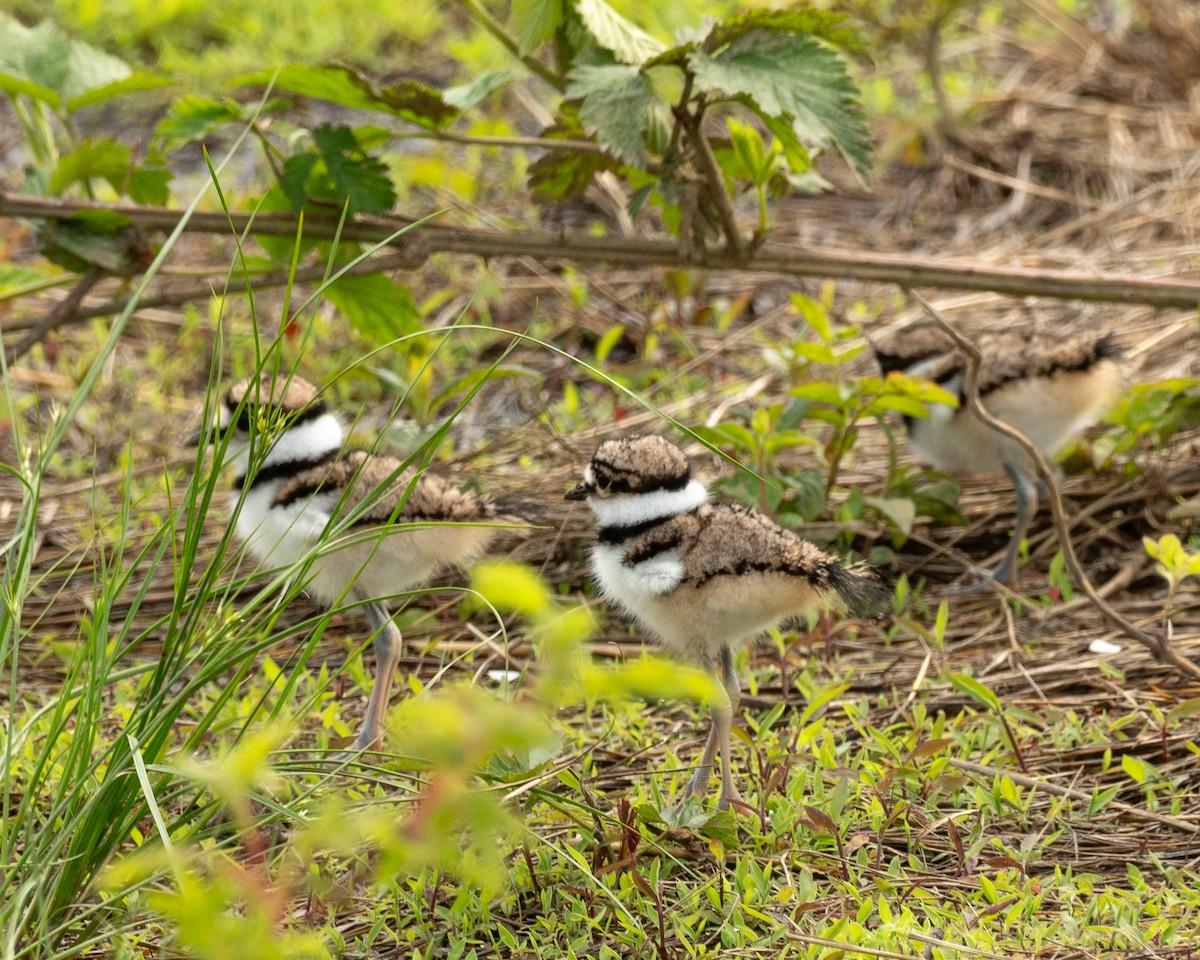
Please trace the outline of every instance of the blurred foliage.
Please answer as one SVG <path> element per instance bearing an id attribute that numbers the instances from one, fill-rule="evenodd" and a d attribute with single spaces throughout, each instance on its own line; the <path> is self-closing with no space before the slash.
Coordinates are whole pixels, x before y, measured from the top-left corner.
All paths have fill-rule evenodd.
<path id="1" fill-rule="evenodd" d="M 785 372 L 792 385 L 789 400 L 752 409 L 734 405 L 728 418 L 714 426 L 697 428 L 697 434 L 746 463 L 749 468 L 723 483 L 723 489 L 795 526 L 809 523 L 826 515 L 832 502 L 839 504 L 837 519 L 847 521 L 869 516 L 883 520 L 892 532 L 895 547 L 909 537 L 918 515 L 945 521 L 959 518 L 956 503 L 958 488 L 952 480 L 899 468 L 893 451 L 883 492 L 875 496 L 839 487 L 839 475 L 857 440 L 859 425 L 865 419 L 882 420 L 889 415 L 927 417 L 929 403 L 957 405 L 956 398 L 930 381 L 894 373 L 887 376 L 852 377 L 847 368 L 865 348 L 862 332 L 854 323 L 835 323 L 831 317 L 832 287 L 828 286 L 821 301 L 793 293 L 790 308 L 803 325 L 803 335 L 786 344 L 772 343 L 763 349 L 768 365 Z M 797 470 L 785 455 L 799 447 L 809 451 L 818 468 Z M 813 428 L 819 423 L 826 427 L 823 433 Z"/>

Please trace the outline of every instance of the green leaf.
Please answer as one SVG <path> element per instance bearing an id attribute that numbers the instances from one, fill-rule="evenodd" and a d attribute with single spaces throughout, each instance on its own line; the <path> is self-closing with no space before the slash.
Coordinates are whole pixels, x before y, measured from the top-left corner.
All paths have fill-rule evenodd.
<path id="1" fill-rule="evenodd" d="M 139 166 L 133 165 L 130 146 L 117 143 L 110 138 L 96 140 L 85 140 L 72 152 L 61 158 L 47 185 L 48 193 L 59 196 L 66 188 L 75 183 L 104 178 L 116 192 L 128 195 L 137 202 L 158 205 L 165 204 L 169 197 L 167 186 L 172 176 L 171 172 L 158 164 Z"/>
<path id="2" fill-rule="evenodd" d="M 125 191 L 129 197 L 137 203 L 158 206 L 166 205 L 170 198 L 169 184 L 173 176 L 171 171 L 161 166 L 148 164 L 133 167 L 130 171 Z"/>
<path id="3" fill-rule="evenodd" d="M 997 695 L 976 679 L 962 673 L 952 672 L 947 674 L 947 679 L 956 689 L 989 708 L 997 712 L 1002 712 L 1001 703 Z"/>
<path id="4" fill-rule="evenodd" d="M 530 164 L 527 173 L 527 182 L 534 200 L 541 203 L 559 201 L 583 195 L 598 172 L 619 169 L 619 163 L 606 154 L 571 150 L 551 150 Z"/>
<path id="5" fill-rule="evenodd" d="M 13 95 L 24 93 L 57 109 L 63 104 L 62 90 L 66 82 L 69 68 L 70 38 L 50 20 L 43 21 L 33 28 L 28 28 L 7 14 L 0 14 L 0 88 Z"/>
<path id="6" fill-rule="evenodd" d="M 663 108 L 647 78 L 637 66 L 619 65 L 579 66 L 570 72 L 566 97 L 580 100 L 579 114 L 585 128 L 596 136 L 597 141 L 620 159 L 640 167 L 647 164 L 647 152 L 644 137 L 653 120 L 652 113 Z"/>
<path id="7" fill-rule="evenodd" d="M 518 49 L 521 56 L 527 56 L 544 42 L 552 37 L 562 21 L 565 10 L 565 0 L 515 0 L 512 9 L 512 26 L 518 41 Z"/>
<path id="8" fill-rule="evenodd" d="M 468 84 L 447 88 L 441 95 L 446 103 L 460 111 L 466 111 L 508 83 L 513 77 L 512 71 L 505 69 L 486 71 Z"/>
<path id="9" fill-rule="evenodd" d="M 241 107 L 231 99 L 219 100 L 189 95 L 173 103 L 165 116 L 156 125 L 155 132 L 165 150 L 170 151 L 190 142 L 202 139 L 226 124 L 244 121 Z"/>
<path id="10" fill-rule="evenodd" d="M 1196 698 L 1190 698 L 1182 702 L 1171 708 L 1167 714 L 1167 720 L 1173 723 L 1200 713 L 1200 697 Z"/>
<path id="11" fill-rule="evenodd" d="M 832 344 L 834 339 L 830 322 L 825 308 L 821 303 L 801 294 L 796 293 L 791 295 L 790 302 L 792 311 L 801 317 L 814 331 L 825 344 Z"/>
<path id="12" fill-rule="evenodd" d="M 1106 790 L 1100 791 L 1094 790 L 1090 799 L 1087 814 L 1089 818 L 1098 813 L 1112 801 L 1120 790 L 1120 784 Z"/>
<path id="13" fill-rule="evenodd" d="M 726 120 L 734 151 L 746 169 L 750 180 L 757 185 L 766 184 L 774 172 L 775 158 L 767 149 L 758 131 L 751 125 L 742 123 L 731 117 Z"/>
<path id="14" fill-rule="evenodd" d="M 7 299 L 7 294 L 14 294 L 27 288 L 38 289 L 55 284 L 66 276 L 60 272 L 15 265 L 11 263 L 0 262 L 0 298 Z"/>
<path id="15" fill-rule="evenodd" d="M 342 277 L 324 290 L 324 294 L 365 338 L 376 344 L 384 344 L 420 328 L 420 317 L 410 291 L 382 274 Z"/>
<path id="16" fill-rule="evenodd" d="M 756 29 L 742 35 L 716 53 L 696 50 L 689 57 L 697 90 L 739 99 L 765 119 L 788 118 L 799 139 L 822 146 L 830 142 L 838 148 L 856 173 L 865 180 L 870 170 L 871 140 L 857 100 L 857 92 L 843 60 L 834 51 L 814 38 Z"/>
<path id="17" fill-rule="evenodd" d="M 67 73 L 61 91 L 69 110 L 73 109 L 71 104 L 82 99 L 87 93 L 97 93 L 131 77 L 133 72 L 130 66 L 122 60 L 80 41 L 70 40 Z"/>
<path id="18" fill-rule="evenodd" d="M 345 197 L 351 214 L 362 212 L 379 213 L 390 209 L 397 198 L 386 166 L 382 161 L 363 152 L 351 130 L 343 126 L 335 127 L 324 123 L 312 131 L 313 141 L 324 163 L 325 170 L 333 184 L 339 204 Z"/>
<path id="19" fill-rule="evenodd" d="M 828 381 L 813 381 L 793 387 L 789 392 L 791 396 L 817 403 L 821 403 L 836 407 L 840 407 L 845 401 L 841 388 L 838 384 Z"/>
<path id="20" fill-rule="evenodd" d="M 897 412 L 903 415 L 920 418 L 927 418 L 929 414 L 928 406 L 916 398 L 899 394 L 884 394 L 871 401 L 864 411 L 867 415 L 878 416 L 888 412 Z"/>
<path id="21" fill-rule="evenodd" d="M 604 0 L 577 0 L 575 7 L 587 30 L 600 46 L 609 51 L 622 63 L 640 65 L 664 52 L 666 46 L 622 16 Z"/>
<path id="22" fill-rule="evenodd" d="M 832 45 L 853 52 L 863 52 L 864 48 L 858 34 L 845 14 L 821 9 L 809 9 L 777 10 L 764 9 L 751 11 L 716 24 L 704 40 L 706 49 L 715 50 L 753 31 L 761 30 L 816 37 Z"/>
<path id="23" fill-rule="evenodd" d="M 309 178 L 316 167 L 319 159 L 315 153 L 303 152 L 287 158 L 282 167 L 280 179 L 282 189 L 291 203 L 293 210 L 300 211 L 308 201 L 310 195 Z"/>
<path id="24" fill-rule="evenodd" d="M 815 691 L 811 696 L 807 705 L 801 715 L 799 721 L 799 726 L 803 727 L 810 722 L 819 710 L 847 691 L 850 686 L 846 684 L 832 684 Z"/>
<path id="25" fill-rule="evenodd" d="M 338 206 L 348 204 L 349 214 L 386 212 L 395 201 L 395 190 L 383 161 L 364 153 L 352 130 L 346 127 L 324 124 L 312 131 L 314 150 L 295 154 L 284 162 L 281 175 L 281 185 L 293 208 L 299 210 L 312 198 L 326 200 Z"/>
<path id="26" fill-rule="evenodd" d="M 58 223 L 48 223 L 39 228 L 39 237 L 43 251 L 49 260 L 72 271 L 81 272 L 91 266 L 97 266 L 110 273 L 116 273 L 125 269 L 130 263 L 129 245 L 115 234 L 119 228 L 116 223 L 107 223 L 90 222 L 82 217 L 78 217 Z"/>
<path id="27" fill-rule="evenodd" d="M 236 85 L 266 85 L 274 81 L 275 88 L 357 109 L 386 112 L 428 129 L 439 129 L 458 116 L 459 110 L 446 102 L 437 90 L 415 81 L 407 80 L 382 88 L 376 87 L 365 75 L 345 65 L 314 66 L 293 63 L 276 70 L 265 70 L 238 78 Z"/>
<path id="28" fill-rule="evenodd" d="M 814 362 L 824 364 L 833 364 L 837 358 L 835 353 L 827 344 L 802 341 L 798 341 L 792 345 L 792 351 L 799 357 Z"/>
<path id="29" fill-rule="evenodd" d="M 124 78 L 89 89 L 70 98 L 67 102 L 68 112 L 74 112 L 82 108 L 95 105 L 126 94 L 146 91 L 174 85 L 174 81 L 167 77 L 144 71 L 138 71 L 130 74 Z"/>
<path id="30" fill-rule="evenodd" d="M 795 35 L 808 35 L 820 38 L 831 45 L 856 53 L 863 53 L 865 49 L 856 30 L 852 28 L 846 15 L 827 10 L 810 8 L 791 10 L 758 9 L 723 21 L 708 20 L 698 28 L 683 28 L 676 34 L 676 46 L 664 52 L 646 66 L 655 66 L 667 64 L 682 65 L 690 53 L 699 47 L 712 52 L 754 30 L 778 31 Z"/>
<path id="31" fill-rule="evenodd" d="M 911 534 L 916 515 L 916 507 L 914 502 L 911 498 L 895 497 L 863 496 L 863 502 L 871 506 L 884 515 L 906 537 Z"/>
<path id="32" fill-rule="evenodd" d="M 1138 784 L 1143 784 L 1155 774 L 1154 767 L 1145 761 L 1132 754 L 1123 754 L 1121 760 L 1122 770 Z"/>
<path id="33" fill-rule="evenodd" d="M 59 196 L 68 186 L 78 182 L 86 182 L 95 178 L 105 179 L 119 190 L 131 164 L 132 157 L 131 148 L 125 144 L 120 144 L 108 137 L 97 140 L 83 140 L 75 150 L 61 158 L 47 185 L 48 193 Z"/>

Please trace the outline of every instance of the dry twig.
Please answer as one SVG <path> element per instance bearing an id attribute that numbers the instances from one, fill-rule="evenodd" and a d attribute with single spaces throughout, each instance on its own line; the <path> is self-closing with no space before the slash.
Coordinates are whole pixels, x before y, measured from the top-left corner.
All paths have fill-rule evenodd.
<path id="1" fill-rule="evenodd" d="M 1179 279 L 984 265 L 974 262 L 937 260 L 896 254 L 765 244 L 750 257 L 736 256 L 728 250 L 698 251 L 695 264 L 686 259 L 683 248 L 673 240 L 641 238 L 610 238 L 531 231 L 480 230 L 426 222 L 395 238 L 396 231 L 413 223 L 413 219 L 400 216 L 365 218 L 342 224 L 337 217 L 306 216 L 304 227 L 306 237 L 381 242 L 391 239 L 393 248 L 408 254 L 407 265 L 414 270 L 431 253 L 449 253 L 481 257 L 529 257 L 550 262 L 602 263 L 610 265 L 675 267 L 689 265 L 720 271 L 759 271 L 787 276 L 845 279 L 964 290 L 985 290 L 1014 296 L 1037 296 L 1194 309 L 1200 304 L 1200 282 Z M 117 211 L 143 230 L 173 230 L 183 213 L 177 209 L 61 200 L 0 192 L 0 215 L 65 221 L 86 210 Z M 223 234 L 248 230 L 256 234 L 295 237 L 298 217 L 290 213 L 196 212 L 186 225 L 189 232 Z"/>

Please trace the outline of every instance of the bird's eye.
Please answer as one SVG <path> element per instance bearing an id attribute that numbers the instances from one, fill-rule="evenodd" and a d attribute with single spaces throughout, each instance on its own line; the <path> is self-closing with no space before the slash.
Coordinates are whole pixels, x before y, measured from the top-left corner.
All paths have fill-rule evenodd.
<path id="1" fill-rule="evenodd" d="M 607 492 L 611 484 L 611 479 L 603 474 L 599 474 L 595 480 L 595 485 L 600 492 Z"/>

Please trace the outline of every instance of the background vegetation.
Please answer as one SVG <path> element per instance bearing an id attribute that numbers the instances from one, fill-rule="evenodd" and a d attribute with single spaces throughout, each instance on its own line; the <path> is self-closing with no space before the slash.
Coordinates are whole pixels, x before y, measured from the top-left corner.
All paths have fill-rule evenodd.
<path id="1" fill-rule="evenodd" d="M 783 12 L 681 4 L 257 4 L 129 3 L 19 4 L 0 24 L 2 212 L 35 197 L 39 213 L 1 221 L 0 523 L 4 533 L 0 650 L 5 707 L 0 922 L 3 956 L 686 956 L 1187 957 L 1198 925 L 1197 684 L 1112 629 L 1066 573 L 1048 522 L 1029 540 L 1022 594 L 941 599 L 941 586 L 1004 545 L 1013 505 L 992 483 L 931 475 L 910 462 L 891 415 L 922 412 L 929 386 L 878 378 L 865 343 L 918 315 L 893 283 L 944 283 L 937 309 L 969 330 L 1041 323 L 1071 334 L 1112 329 L 1129 352 L 1129 387 L 1105 422 L 1065 458 L 1072 536 L 1090 576 L 1123 614 L 1194 662 L 1199 652 L 1196 423 L 1200 403 L 1194 277 L 1200 23 L 1185 5 L 850 1 Z M 541 501 L 539 529 L 509 533 L 493 561 L 396 601 L 408 646 L 386 754 L 350 765 L 335 754 L 366 699 L 359 612 L 311 608 L 291 570 L 255 571 L 223 528 L 223 477 L 180 440 L 210 408 L 217 384 L 278 360 L 323 385 L 357 432 L 490 492 Z M 705 683 L 692 671 L 642 656 L 641 637 L 591 599 L 584 560 L 589 518 L 557 501 L 595 445 L 616 429 L 677 430 L 664 417 L 693 431 L 696 466 L 722 493 L 757 505 L 824 544 L 870 557 L 900 581 L 887 618 L 777 632 L 745 653 L 737 768 L 755 816 L 677 802 L 699 747 Z M 801 274 L 795 260 L 813 248 L 849 252 Z M 158 221 L 129 205 L 171 207 Z"/>

